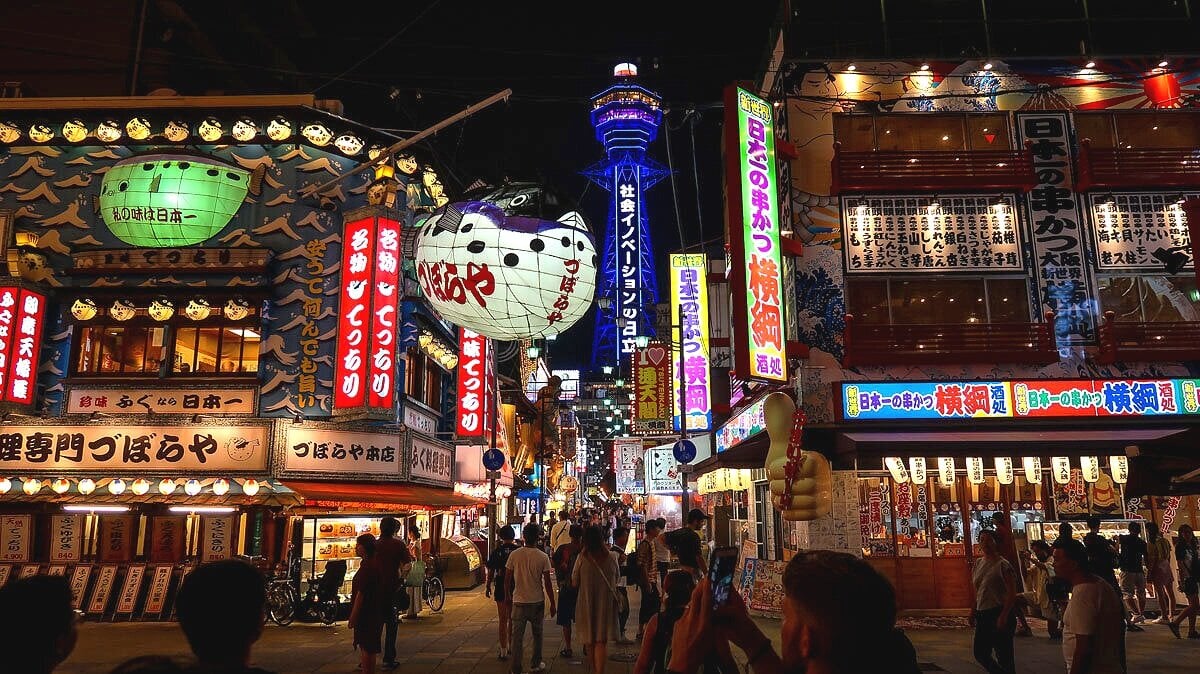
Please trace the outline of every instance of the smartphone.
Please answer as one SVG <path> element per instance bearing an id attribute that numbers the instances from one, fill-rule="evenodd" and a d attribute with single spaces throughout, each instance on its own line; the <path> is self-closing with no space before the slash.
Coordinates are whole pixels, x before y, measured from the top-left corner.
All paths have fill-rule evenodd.
<path id="1" fill-rule="evenodd" d="M 714 610 L 720 609 L 726 604 L 733 589 L 733 577 L 739 554 L 737 547 L 731 546 L 723 546 L 715 549 L 709 559 L 708 572 L 712 597 L 712 603 Z"/>

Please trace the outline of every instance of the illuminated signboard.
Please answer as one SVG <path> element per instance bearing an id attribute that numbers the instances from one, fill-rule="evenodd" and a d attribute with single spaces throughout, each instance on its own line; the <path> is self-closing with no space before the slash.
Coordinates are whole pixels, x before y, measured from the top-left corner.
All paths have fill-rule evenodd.
<path id="1" fill-rule="evenodd" d="M 667 431 L 672 412 L 672 398 L 670 387 L 672 366 L 668 346 L 661 342 L 651 342 L 646 348 L 637 348 L 631 358 L 634 394 L 633 409 L 633 423 L 635 431 L 649 433 Z"/>
<path id="2" fill-rule="evenodd" d="M 459 358 L 457 366 L 457 410 L 456 435 L 461 438 L 490 436 L 492 420 L 490 410 L 489 380 L 490 340 L 475 332 L 466 328 L 460 328 L 459 345 Z"/>
<path id="3" fill-rule="evenodd" d="M 718 429 L 716 436 L 716 451 L 720 453 L 748 439 L 754 435 L 765 430 L 766 426 L 764 412 L 765 397 L 757 401 L 744 409 Z"/>
<path id="4" fill-rule="evenodd" d="M 359 218 L 348 218 L 344 229 L 335 380 L 334 414 L 360 413 L 390 419 L 394 412 L 395 392 L 395 340 L 399 302 L 399 223 L 390 219 L 369 215 Z"/>
<path id="5" fill-rule="evenodd" d="M 38 355 L 40 351 L 45 309 L 45 296 L 26 289 L 6 287 L 0 289 L 0 388 L 3 392 L 3 401 L 27 405 L 33 402 L 36 384 Z"/>
<path id="6" fill-rule="evenodd" d="M 677 402 L 673 416 L 675 431 L 681 430 L 680 410 L 686 410 L 689 430 L 706 431 L 711 429 L 712 421 L 708 326 L 707 261 L 704 254 L 671 254 L 670 260 L 673 336 L 673 364 L 675 389 L 684 395 L 679 379 L 681 374 L 686 377 L 686 399 Z M 680 371 L 680 347 L 683 353 L 682 374 Z"/>
<path id="7" fill-rule="evenodd" d="M 616 438 L 613 442 L 613 453 L 615 461 L 616 491 L 621 494 L 640 494 L 645 493 L 645 453 L 641 438 Z"/>
<path id="8" fill-rule="evenodd" d="M 614 205 L 616 217 L 616 240 L 618 253 L 617 276 L 617 316 L 625 321 L 620 328 L 620 352 L 622 356 L 633 353 L 635 349 L 635 339 L 639 331 L 642 297 L 639 280 L 642 256 L 640 233 L 642 228 L 640 169 L 633 165 L 621 165 L 616 169 L 615 176 Z"/>
<path id="9" fill-rule="evenodd" d="M 731 86 L 726 93 L 726 130 L 728 234 L 731 262 L 729 277 L 732 296 L 735 371 L 743 378 L 785 382 L 787 377 L 781 272 L 780 231 L 772 104 L 743 89 Z"/>
<path id="10" fill-rule="evenodd" d="M 1128 416 L 1171 416 L 1200 414 L 1200 379 L 1141 379 L 1137 380 L 1042 380 L 955 382 L 841 382 L 841 414 L 844 419 L 866 420 L 993 418 L 1052 418 Z"/>

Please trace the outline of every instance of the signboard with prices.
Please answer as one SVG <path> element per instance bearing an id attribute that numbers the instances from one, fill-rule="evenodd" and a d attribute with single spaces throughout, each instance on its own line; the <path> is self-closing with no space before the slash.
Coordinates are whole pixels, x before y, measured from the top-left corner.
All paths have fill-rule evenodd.
<path id="1" fill-rule="evenodd" d="M 633 428 L 636 433 L 667 433 L 672 410 L 670 385 L 672 368 L 667 344 L 660 342 L 651 342 L 644 348 L 636 348 L 631 358 L 632 385 L 634 390 L 633 410 Z"/>
<path id="2" fill-rule="evenodd" d="M 731 262 L 729 276 L 732 300 L 735 371 L 744 378 L 783 382 L 787 377 L 779 213 L 773 105 L 738 86 L 730 86 L 726 91 L 725 153 L 727 158 L 726 177 L 727 220 Z"/>
<path id="3" fill-rule="evenodd" d="M 0 518 L 0 561 L 7 562 L 26 562 L 30 560 L 32 541 L 32 515 L 5 515 Z"/>
<path id="4" fill-rule="evenodd" d="M 3 401 L 25 405 L 32 404 L 36 380 L 37 360 L 45 318 L 45 297 L 37 292 L 17 287 L 0 287 L 0 389 Z"/>
<path id="5" fill-rule="evenodd" d="M 395 417 L 396 373 L 395 355 L 399 305 L 399 246 L 400 224 L 394 220 L 374 215 L 369 210 L 364 214 L 348 214 L 342 240 L 343 246 L 339 308 L 339 323 L 335 367 L 333 414 L 389 419 Z"/>
<path id="6" fill-rule="evenodd" d="M 707 283 L 707 257 L 702 254 L 671 254 L 670 259 L 672 310 L 674 391 L 679 391 L 673 413 L 673 426 L 676 431 L 681 430 L 681 410 L 686 414 L 689 431 L 709 431 L 712 426 L 711 385 Z M 686 377 L 686 393 L 680 385 L 680 376 Z M 682 371 L 679 365 L 682 350 Z M 678 400 L 679 395 L 686 395 L 685 399 Z"/>
<path id="7" fill-rule="evenodd" d="M 460 328 L 459 337 L 459 357 L 457 365 L 457 400 L 456 433 L 459 438 L 490 437 L 494 414 L 491 409 L 493 401 L 490 392 L 489 364 L 491 357 L 491 343 L 489 339 L 467 328 Z"/>
<path id="8" fill-rule="evenodd" d="M 840 411 L 843 419 L 868 420 L 1040 417 L 1049 418 L 1097 417 L 1176 416 L 1200 414 L 1200 379 L 1146 379 L 1142 380 L 1038 380 L 959 382 L 841 382 Z"/>
<path id="9" fill-rule="evenodd" d="M 1181 200 L 1200 197 L 1196 194 L 1162 193 L 1125 193 L 1101 194 L 1091 193 L 1089 197 L 1097 266 L 1098 270 L 1127 270 L 1161 272 L 1167 267 L 1174 267 L 1179 271 L 1195 269 L 1191 256 L 1191 238 Z"/>

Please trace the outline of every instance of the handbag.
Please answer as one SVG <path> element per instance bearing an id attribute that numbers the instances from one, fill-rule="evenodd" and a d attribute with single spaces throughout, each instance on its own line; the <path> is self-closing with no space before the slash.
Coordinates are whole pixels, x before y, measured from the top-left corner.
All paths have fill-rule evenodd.
<path id="1" fill-rule="evenodd" d="M 406 584 L 410 587 L 422 587 L 425 577 L 425 563 L 422 561 L 414 561 L 406 578 Z"/>

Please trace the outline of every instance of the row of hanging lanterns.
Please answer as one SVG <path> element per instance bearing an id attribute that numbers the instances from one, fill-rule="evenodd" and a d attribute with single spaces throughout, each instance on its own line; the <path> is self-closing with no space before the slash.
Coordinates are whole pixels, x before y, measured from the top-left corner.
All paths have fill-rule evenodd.
<path id="1" fill-rule="evenodd" d="M 894 480 L 902 484 L 911 481 L 918 484 L 926 484 L 930 467 L 924 457 L 910 457 L 906 464 L 903 458 L 894 456 L 884 458 L 884 464 Z M 938 457 L 935 461 L 939 484 L 944 487 L 953 486 L 958 468 L 954 457 Z M 1056 484 L 1063 485 L 1070 483 L 1072 478 L 1071 458 L 1063 456 L 1053 456 L 1050 471 Z M 1012 484 L 1015 477 L 1016 463 L 1013 457 L 1001 456 L 994 459 L 995 472 L 998 482 L 1005 485 Z M 1084 480 L 1090 483 L 1099 481 L 1101 473 L 1101 462 L 1099 456 L 1080 456 L 1079 468 Z M 1043 471 L 1041 458 L 1037 456 L 1026 456 L 1021 458 L 1021 466 L 1028 483 L 1041 484 Z M 1123 455 L 1111 455 L 1108 459 L 1112 480 L 1119 484 L 1126 484 L 1129 474 L 1128 456 Z M 980 457 L 967 457 L 965 461 L 966 477 L 971 484 L 981 484 L 986 480 L 984 459 Z"/>
<path id="2" fill-rule="evenodd" d="M 730 490 L 737 491 L 748 489 L 752 486 L 751 470 L 747 469 L 738 469 L 720 468 L 700 476 L 697 480 L 697 493 L 704 494 Z"/>
<path id="3" fill-rule="evenodd" d="M 454 348 L 437 338 L 430 331 L 422 330 L 418 337 L 418 344 L 421 349 L 445 369 L 452 370 L 456 367 L 459 358 Z"/>
<path id="4" fill-rule="evenodd" d="M 37 478 L 18 478 L 22 483 L 19 488 L 28 496 L 34 496 L 46 488 L 60 495 L 71 490 L 71 480 L 61 477 L 53 480 L 44 480 Z M 166 496 L 174 494 L 182 486 L 183 492 L 188 496 L 198 496 L 203 490 L 203 484 L 197 479 L 179 479 L 165 478 L 158 481 L 156 487 L 159 494 Z M 105 487 L 110 495 L 119 496 L 128 491 L 134 495 L 141 496 L 149 493 L 152 487 L 151 481 L 144 478 L 137 478 L 128 483 L 123 478 L 111 478 Z M 76 487 L 80 495 L 92 495 L 97 489 L 97 484 L 95 480 L 86 477 L 78 479 Z M 231 482 L 223 477 L 212 481 L 211 490 L 215 496 L 223 496 L 229 492 Z M 241 482 L 241 488 L 244 495 L 253 496 L 257 494 L 261 486 L 260 482 L 251 478 Z M 17 486 L 11 478 L 0 478 L 0 495 L 7 494 Z"/>
<path id="5" fill-rule="evenodd" d="M 146 313 L 153 319 L 160 322 L 169 320 L 176 314 L 177 302 L 164 296 L 152 300 L 146 308 Z M 215 310 L 207 299 L 199 297 L 188 300 L 182 307 L 182 314 L 191 320 L 200 321 L 207 319 Z M 70 309 L 73 317 L 78 320 L 85 321 L 95 318 L 102 309 L 92 297 L 80 297 L 73 302 Z M 229 320 L 241 320 L 250 314 L 251 303 L 243 297 L 235 297 L 227 301 L 220 309 L 222 315 Z M 118 298 L 107 309 L 108 316 L 122 322 L 132 319 L 138 311 L 137 305 L 130 299 Z"/>

